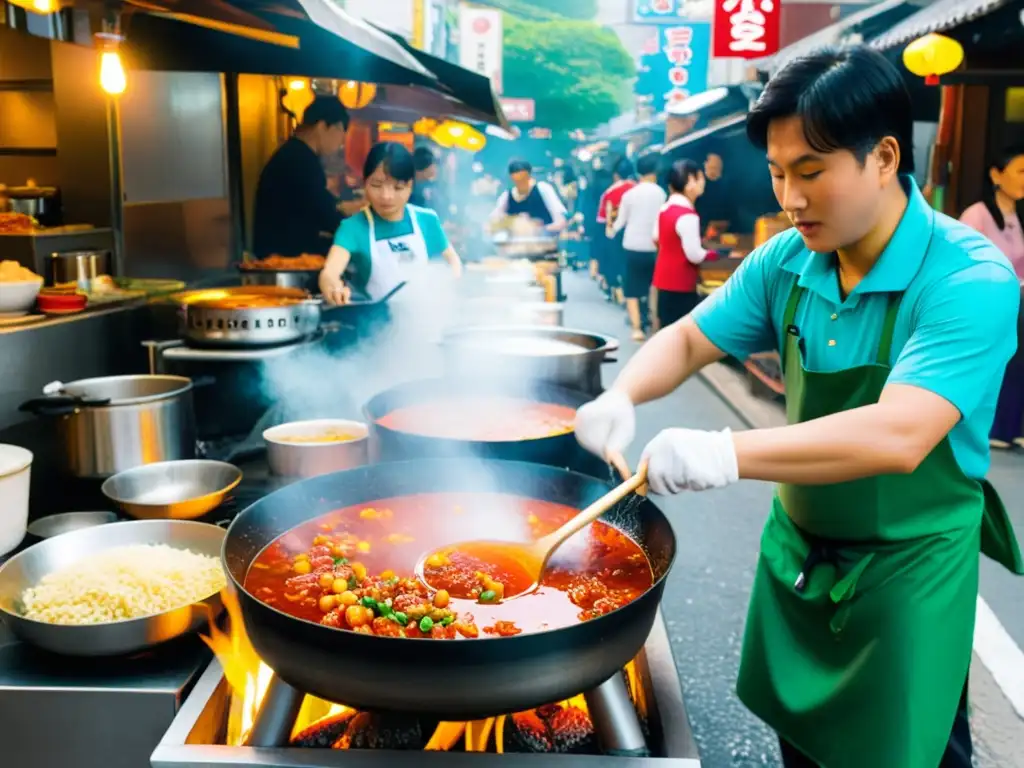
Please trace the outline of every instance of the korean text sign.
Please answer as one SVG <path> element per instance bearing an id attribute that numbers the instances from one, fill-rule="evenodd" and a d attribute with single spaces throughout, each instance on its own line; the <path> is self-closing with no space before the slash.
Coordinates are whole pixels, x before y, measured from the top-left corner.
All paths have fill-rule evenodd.
<path id="1" fill-rule="evenodd" d="M 782 0 L 715 0 L 713 54 L 715 58 L 734 58 L 755 59 L 775 54 L 779 49 L 781 10 Z"/>
<path id="2" fill-rule="evenodd" d="M 642 71 L 637 84 L 637 92 L 641 95 L 651 96 L 655 109 L 660 110 L 707 90 L 707 75 L 711 38 L 711 25 L 705 21 L 661 25 L 657 28 L 656 49 L 653 35 L 642 59 Z"/>

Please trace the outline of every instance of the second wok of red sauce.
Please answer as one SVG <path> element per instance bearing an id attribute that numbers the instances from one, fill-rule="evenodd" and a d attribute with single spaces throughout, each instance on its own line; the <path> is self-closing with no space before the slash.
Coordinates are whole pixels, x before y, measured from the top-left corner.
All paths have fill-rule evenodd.
<path id="1" fill-rule="evenodd" d="M 377 420 L 378 424 L 390 430 L 434 438 L 473 441 L 513 441 L 539 439 L 572 432 L 576 409 L 568 406 L 503 396 L 470 396 L 445 398 L 397 408 Z"/>
<path id="2" fill-rule="evenodd" d="M 586 545 L 574 548 L 566 564 L 553 560 L 536 591 L 503 601 L 503 592 L 514 594 L 525 586 L 514 583 L 518 573 L 497 563 L 484 563 L 456 551 L 428 564 L 430 589 L 414 576 L 420 557 L 457 541 L 462 516 L 495 514 L 521 515 L 523 528 L 536 538 L 554 530 L 578 512 L 575 507 L 499 494 L 436 493 L 392 498 L 335 510 L 292 529 L 265 548 L 250 565 L 243 587 L 258 599 L 290 615 L 336 628 L 381 636 L 445 639 L 509 636 L 565 627 L 606 614 L 638 598 L 654 583 L 650 563 L 641 548 L 625 534 L 599 520 L 588 528 Z M 475 594 L 477 599 L 458 599 L 444 588 L 446 579 L 454 592 Z"/>

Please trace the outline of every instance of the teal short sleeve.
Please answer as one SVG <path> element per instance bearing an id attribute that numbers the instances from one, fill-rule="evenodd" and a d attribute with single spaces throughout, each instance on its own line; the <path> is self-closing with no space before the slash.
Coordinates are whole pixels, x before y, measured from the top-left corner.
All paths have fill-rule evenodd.
<path id="1" fill-rule="evenodd" d="M 698 305 L 690 315 L 700 329 L 716 347 L 726 354 L 741 360 L 748 358 L 751 354 L 776 348 L 777 342 L 772 319 L 772 302 L 773 280 L 777 280 L 778 264 L 788 233 L 783 233 L 763 245 L 747 256 L 729 279 L 708 298 Z"/>
<path id="2" fill-rule="evenodd" d="M 366 217 L 361 213 L 343 220 L 335 234 L 334 244 L 346 250 L 351 254 L 361 253 L 365 254 L 369 252 L 369 229 Z"/>
<path id="3" fill-rule="evenodd" d="M 1015 332 L 1020 301 L 1020 287 L 1017 277 L 1007 265 L 998 261 L 981 261 L 961 270 L 922 292 L 914 311 L 913 330 L 896 361 L 887 383 L 917 386 L 941 396 L 957 408 L 965 419 L 970 418 L 991 390 L 993 377 L 1001 377 L 1016 348 L 1017 340 Z"/>
<path id="4" fill-rule="evenodd" d="M 450 247 L 450 243 L 437 214 L 433 210 L 415 207 L 412 212 L 416 217 L 427 248 L 428 255 L 432 258 L 439 256 Z"/>

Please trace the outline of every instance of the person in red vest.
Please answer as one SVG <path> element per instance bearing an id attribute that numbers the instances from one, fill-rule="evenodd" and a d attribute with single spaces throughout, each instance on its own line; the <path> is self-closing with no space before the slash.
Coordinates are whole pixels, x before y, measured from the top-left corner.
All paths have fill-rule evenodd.
<path id="1" fill-rule="evenodd" d="M 680 160 L 672 164 L 668 177 L 670 196 L 659 214 L 653 234 L 658 249 L 652 285 L 657 289 L 656 316 L 658 327 L 664 328 L 685 316 L 697 305 L 700 299 L 697 289 L 699 279 L 698 266 L 705 261 L 717 258 L 717 253 L 703 248 L 701 240 L 701 227 L 695 204 L 705 187 L 705 178 L 702 170 L 694 161 Z"/>

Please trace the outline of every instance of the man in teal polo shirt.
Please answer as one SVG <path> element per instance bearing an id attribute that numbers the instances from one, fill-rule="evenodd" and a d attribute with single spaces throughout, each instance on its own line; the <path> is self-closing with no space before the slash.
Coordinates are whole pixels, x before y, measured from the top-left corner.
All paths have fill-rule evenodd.
<path id="1" fill-rule="evenodd" d="M 1015 348 L 1019 287 L 1013 268 L 991 242 L 929 207 L 912 179 L 912 110 L 900 73 L 879 54 L 860 47 L 825 51 L 792 62 L 773 77 L 748 117 L 747 136 L 766 151 L 775 194 L 795 226 L 751 253 L 728 282 L 692 314 L 655 336 L 632 359 L 611 390 L 578 412 L 576 434 L 586 448 L 615 462 L 634 437 L 634 405 L 663 397 L 708 363 L 772 348 L 780 350 L 785 379 L 789 426 L 736 433 L 665 428 L 643 450 L 652 491 L 663 493 L 719 488 L 743 478 L 776 482 L 778 489 L 765 527 L 745 633 L 737 693 L 747 706 L 779 733 L 785 765 L 835 768 L 965 768 L 972 763 L 966 699 L 981 550 L 1020 575 L 1024 566 L 1009 522 L 994 490 L 983 480 L 989 464 L 988 436 L 1004 368 Z"/>

